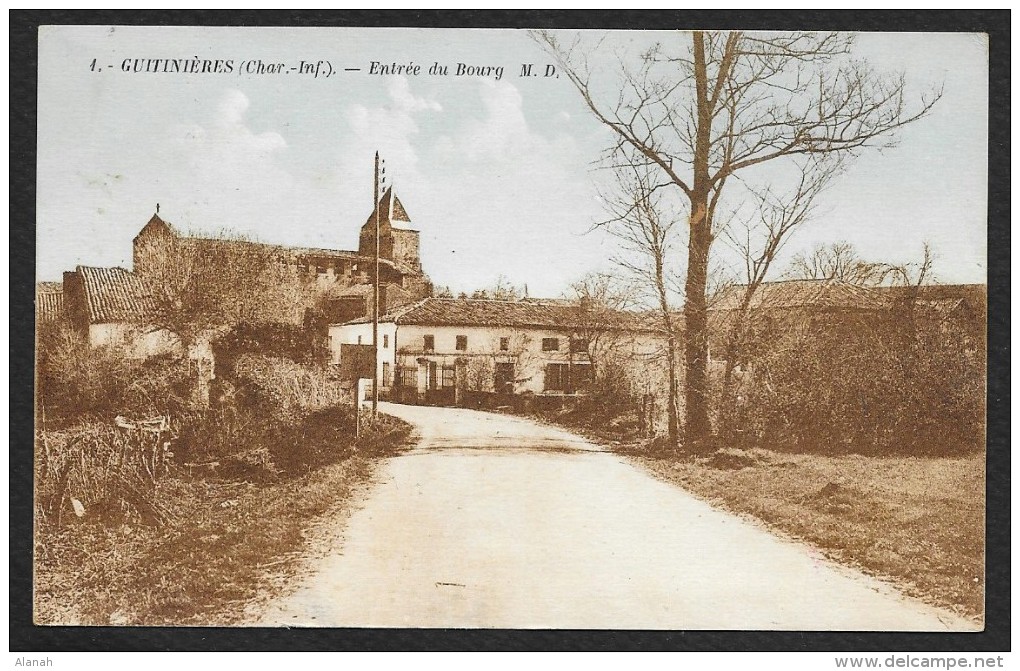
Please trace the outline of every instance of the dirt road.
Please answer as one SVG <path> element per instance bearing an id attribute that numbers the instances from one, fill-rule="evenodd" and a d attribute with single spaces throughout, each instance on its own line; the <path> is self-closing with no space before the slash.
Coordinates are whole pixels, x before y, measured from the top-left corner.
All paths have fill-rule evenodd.
<path id="1" fill-rule="evenodd" d="M 361 506 L 335 535 L 327 555 L 309 564 L 309 575 L 293 594 L 271 605 L 260 624 L 298 626 L 679 629 L 969 630 L 974 624 L 900 595 L 879 581 L 828 562 L 811 548 L 775 537 L 757 525 L 712 508 L 677 487 L 652 478 L 616 456 L 569 433 L 521 419 L 466 410 L 381 404 L 382 410 L 417 425 L 420 441 L 415 449 L 385 462 Z"/>

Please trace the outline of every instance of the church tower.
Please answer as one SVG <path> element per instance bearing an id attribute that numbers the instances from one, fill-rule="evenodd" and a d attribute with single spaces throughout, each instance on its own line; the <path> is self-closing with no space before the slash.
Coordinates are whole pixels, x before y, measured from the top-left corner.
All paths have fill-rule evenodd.
<path id="1" fill-rule="evenodd" d="M 391 187 L 386 189 L 375 209 L 370 215 L 361 229 L 359 241 L 359 256 L 375 256 L 375 214 L 379 213 L 379 252 L 381 258 L 391 261 L 404 268 L 417 273 L 421 273 L 421 266 L 419 248 L 419 231 L 403 227 L 410 226 L 411 221 L 405 209 Z"/>

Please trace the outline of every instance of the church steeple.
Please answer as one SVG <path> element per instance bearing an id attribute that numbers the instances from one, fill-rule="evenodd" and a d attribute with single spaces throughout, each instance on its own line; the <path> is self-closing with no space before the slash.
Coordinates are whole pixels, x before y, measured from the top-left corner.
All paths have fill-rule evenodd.
<path id="1" fill-rule="evenodd" d="M 407 228 L 411 223 L 410 217 L 400 200 L 396 195 L 392 186 L 385 190 L 376 206 L 376 210 L 370 213 L 361 229 L 359 241 L 359 254 L 365 256 L 375 256 L 375 216 L 377 210 L 379 215 L 379 233 L 380 257 L 400 264 L 412 269 L 421 270 L 418 247 L 418 232 Z"/>

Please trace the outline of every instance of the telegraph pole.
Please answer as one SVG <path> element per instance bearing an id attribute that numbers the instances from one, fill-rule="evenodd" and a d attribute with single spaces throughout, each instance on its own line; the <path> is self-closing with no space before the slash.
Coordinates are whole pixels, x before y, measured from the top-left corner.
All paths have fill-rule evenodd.
<path id="1" fill-rule="evenodd" d="M 379 276 L 380 266 L 380 259 L 379 184 L 379 178 L 380 160 L 378 150 L 375 154 L 374 177 L 374 200 L 373 205 L 375 222 L 375 269 L 373 295 L 373 335 L 372 339 L 373 347 L 373 386 L 372 407 L 373 419 L 378 415 L 379 358 L 379 349 L 378 342 L 380 280 Z"/>

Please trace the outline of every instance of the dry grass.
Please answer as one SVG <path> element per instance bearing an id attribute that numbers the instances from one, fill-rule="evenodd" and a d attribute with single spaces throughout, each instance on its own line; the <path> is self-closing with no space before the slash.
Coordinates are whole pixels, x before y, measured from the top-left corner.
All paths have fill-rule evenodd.
<path id="1" fill-rule="evenodd" d="M 813 544 L 839 562 L 854 565 L 874 575 L 892 579 L 904 592 L 979 620 L 984 610 L 985 465 L 984 454 L 955 458 L 874 457 L 855 455 L 836 457 L 801 454 L 783 454 L 757 449 L 753 450 L 723 450 L 708 458 L 679 460 L 637 456 L 631 457 L 651 472 L 733 512 L 753 516 L 778 531 Z"/>
<path id="2" fill-rule="evenodd" d="M 228 625 L 242 622 L 251 603 L 275 593 L 295 569 L 307 544 L 306 531 L 320 516 L 342 514 L 371 472 L 375 456 L 400 448 L 410 430 L 402 422 L 372 445 L 360 445 L 354 456 L 296 478 L 269 485 L 244 482 L 168 479 L 159 483 L 159 497 L 171 511 L 173 521 L 166 526 L 82 524 L 58 530 L 45 528 L 37 529 L 35 623 L 41 624 L 122 625 Z"/>

